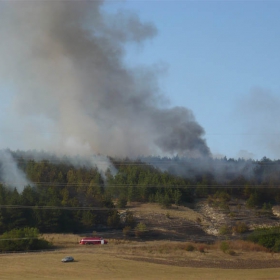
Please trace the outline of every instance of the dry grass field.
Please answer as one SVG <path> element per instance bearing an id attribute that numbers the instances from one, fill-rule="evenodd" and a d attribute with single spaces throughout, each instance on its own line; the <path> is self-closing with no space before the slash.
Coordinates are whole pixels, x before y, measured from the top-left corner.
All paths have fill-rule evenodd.
<path id="1" fill-rule="evenodd" d="M 238 269 L 199 268 L 183 267 L 124 259 L 117 255 L 111 254 L 109 249 L 104 252 L 99 249 L 86 250 L 66 250 L 55 252 L 17 254 L 3 255 L 0 256 L 0 263 L 1 279 L 89 279 L 183 279 L 276 279 L 280 279 L 280 268 L 274 269 Z M 60 263 L 60 259 L 69 254 L 73 255 L 77 261 L 71 263 Z"/>
<path id="2" fill-rule="evenodd" d="M 229 243 L 230 247 L 234 249 L 235 255 L 224 254 L 220 249 L 220 244 L 211 245 L 197 244 L 192 244 L 184 242 L 151 241 L 145 242 L 110 240 L 108 245 L 100 246 L 84 246 L 76 244 L 80 237 L 76 235 L 58 234 L 50 234 L 44 236 L 60 248 L 55 251 L 28 253 L 0 254 L 0 279 L 97 279 L 201 279 L 280 279 L 280 257 L 277 253 L 273 255 L 260 247 L 241 242 Z M 75 263 L 62 263 L 61 259 L 69 254 L 75 258 Z M 188 245 L 193 245 L 194 251 L 188 251 Z"/>
<path id="3" fill-rule="evenodd" d="M 56 248 L 54 251 L 50 251 L 31 253 L 24 253 L 0 254 L 0 279 L 68 279 L 100 279 L 104 280 L 115 279 L 195 279 L 247 279 L 280 279 L 280 254 L 273 254 L 263 247 L 247 242 L 238 240 L 226 241 L 227 245 L 226 253 L 221 250 L 221 241 L 211 245 L 203 243 L 194 243 L 186 242 L 190 236 L 201 236 L 204 241 L 207 236 L 202 230 L 196 227 L 196 223 L 207 225 L 207 220 L 199 213 L 187 207 L 180 206 L 169 209 L 162 209 L 158 204 L 149 204 L 133 203 L 127 208 L 133 212 L 138 222 L 143 222 L 151 229 L 157 229 L 162 233 L 161 238 L 150 238 L 145 241 L 131 237 L 125 240 L 121 231 L 113 235 L 104 233 L 103 237 L 109 241 L 108 245 L 83 246 L 78 244 L 82 236 L 71 234 L 43 234 L 44 238 L 53 243 Z M 75 260 L 73 263 L 62 263 L 61 259 L 68 255 L 73 256 Z"/>

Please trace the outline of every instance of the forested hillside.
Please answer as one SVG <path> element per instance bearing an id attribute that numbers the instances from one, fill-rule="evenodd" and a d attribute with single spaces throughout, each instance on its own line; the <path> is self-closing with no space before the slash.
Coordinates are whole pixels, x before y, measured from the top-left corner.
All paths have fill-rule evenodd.
<path id="1" fill-rule="evenodd" d="M 167 208 L 172 204 L 182 205 L 193 202 L 199 198 L 206 197 L 218 198 L 224 196 L 225 192 L 229 196 L 243 198 L 247 200 L 248 207 L 262 207 L 280 202 L 279 188 L 280 184 L 280 161 L 273 161 L 266 158 L 255 162 L 250 161 L 251 175 L 246 176 L 231 172 L 223 174 L 223 182 L 220 182 L 216 174 L 208 171 L 204 173 L 195 171 L 188 176 L 191 166 L 187 166 L 188 170 L 184 176 L 173 175 L 159 167 L 155 167 L 142 161 L 134 161 L 127 159 L 118 160 L 110 159 L 118 172 L 113 175 L 109 168 L 105 173 L 94 167 L 83 166 L 78 167 L 66 161 L 50 160 L 35 160 L 12 153 L 19 167 L 25 174 L 30 183 L 20 193 L 15 187 L 2 183 L 0 187 L 0 233 L 16 228 L 29 227 L 36 227 L 42 232 L 76 232 L 91 231 L 96 227 L 120 228 L 126 225 L 121 224 L 118 209 L 126 206 L 127 202 L 137 201 L 142 202 L 156 202 Z M 229 166 L 241 164 L 240 162 L 232 160 L 222 159 L 214 161 L 225 165 L 229 161 Z M 246 167 L 246 162 L 242 161 L 242 165 Z"/>

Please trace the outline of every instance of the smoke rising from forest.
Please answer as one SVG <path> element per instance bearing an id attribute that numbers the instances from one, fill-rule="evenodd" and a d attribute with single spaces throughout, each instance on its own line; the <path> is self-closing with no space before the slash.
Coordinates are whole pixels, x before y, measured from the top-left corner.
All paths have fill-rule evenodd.
<path id="1" fill-rule="evenodd" d="M 32 183 L 26 179 L 26 177 L 23 171 L 22 171 L 18 168 L 17 164 L 9 151 L 1 150 L 0 151 L 0 175 L 1 181 L 8 185 L 12 187 L 16 187 L 18 191 L 22 191 L 24 187 L 28 185 L 32 185 Z"/>
<path id="2" fill-rule="evenodd" d="M 0 76 L 2 81 L 11 85 L 13 95 L 9 97 L 7 123 L 15 123 L 22 128 L 16 134 L 21 149 L 42 149 L 62 154 L 78 154 L 85 155 L 97 153 L 119 157 L 157 154 L 170 156 L 177 155 L 197 157 L 211 155 L 203 136 L 205 131 L 196 121 L 191 111 L 183 107 L 169 107 L 164 105 L 157 81 L 158 74 L 156 69 L 139 68 L 131 69 L 124 64 L 125 48 L 126 44 L 141 44 L 156 35 L 157 31 L 153 24 L 141 22 L 137 15 L 125 11 L 114 14 L 105 13 L 102 9 L 103 1 L 2 1 L 0 5 L 0 34 L 1 38 L 0 51 Z"/>

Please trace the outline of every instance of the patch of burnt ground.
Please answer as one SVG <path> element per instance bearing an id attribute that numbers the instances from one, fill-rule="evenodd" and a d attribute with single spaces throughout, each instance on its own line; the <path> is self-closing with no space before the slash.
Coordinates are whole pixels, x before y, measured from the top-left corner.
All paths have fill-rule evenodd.
<path id="1" fill-rule="evenodd" d="M 177 217 L 172 215 L 170 216 L 166 214 L 162 213 L 152 212 L 146 213 L 136 214 L 137 222 L 141 222 L 145 224 L 149 230 L 149 236 L 147 237 L 154 238 L 158 240 L 189 241 L 211 241 L 215 240 L 215 237 L 205 232 L 201 225 L 197 222 L 190 221 L 185 218 Z"/>

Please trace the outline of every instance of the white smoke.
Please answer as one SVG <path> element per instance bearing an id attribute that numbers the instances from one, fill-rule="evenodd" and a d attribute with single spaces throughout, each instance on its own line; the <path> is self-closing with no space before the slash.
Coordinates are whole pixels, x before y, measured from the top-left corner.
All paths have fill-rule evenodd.
<path id="1" fill-rule="evenodd" d="M 24 188 L 24 187 L 28 185 L 32 185 L 32 183 L 26 179 L 24 172 L 19 169 L 16 162 L 11 155 L 11 153 L 7 150 L 0 150 L 0 176 L 1 182 L 10 187 L 15 187 L 20 193 Z"/>

